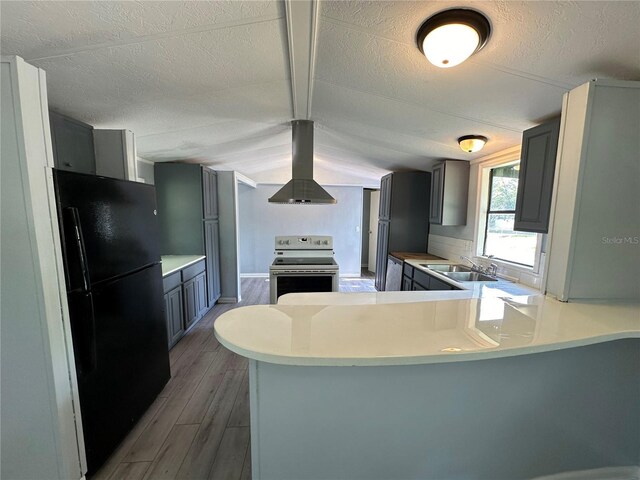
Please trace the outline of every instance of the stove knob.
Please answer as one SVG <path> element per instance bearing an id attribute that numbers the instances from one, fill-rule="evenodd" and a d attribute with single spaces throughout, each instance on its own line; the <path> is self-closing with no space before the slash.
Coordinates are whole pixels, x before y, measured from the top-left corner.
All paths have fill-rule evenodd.
<path id="1" fill-rule="evenodd" d="M 329 244 L 328 240 L 324 240 L 323 243 L 324 245 L 328 245 Z"/>

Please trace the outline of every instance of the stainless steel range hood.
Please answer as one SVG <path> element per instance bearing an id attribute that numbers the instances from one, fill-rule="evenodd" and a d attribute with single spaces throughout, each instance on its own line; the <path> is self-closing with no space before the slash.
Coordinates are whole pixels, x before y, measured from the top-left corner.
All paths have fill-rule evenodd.
<path id="1" fill-rule="evenodd" d="M 272 203 L 297 204 L 335 204 L 336 200 L 313 179 L 313 150 L 314 122 L 307 120 L 293 120 L 292 125 L 292 179 L 271 197 L 268 201 Z"/>

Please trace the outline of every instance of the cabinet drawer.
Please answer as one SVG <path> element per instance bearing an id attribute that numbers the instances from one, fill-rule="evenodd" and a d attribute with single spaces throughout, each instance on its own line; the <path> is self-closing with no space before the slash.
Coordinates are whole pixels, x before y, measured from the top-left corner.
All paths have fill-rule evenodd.
<path id="1" fill-rule="evenodd" d="M 403 266 L 403 275 L 408 277 L 411 278 L 413 277 L 414 267 L 411 265 L 405 262 Z"/>
<path id="2" fill-rule="evenodd" d="M 180 285 L 182 281 L 180 271 L 171 274 L 163 278 L 164 293 L 166 293 Z"/>
<path id="3" fill-rule="evenodd" d="M 183 282 L 193 278 L 197 275 L 205 270 L 205 261 L 204 259 L 200 261 L 183 269 L 182 272 L 182 280 Z"/>
<path id="4" fill-rule="evenodd" d="M 418 269 L 414 269 L 414 277 L 413 275 L 414 282 L 418 282 L 420 284 L 426 289 L 430 289 L 430 282 L 432 277 L 427 274 L 424 272 Z"/>

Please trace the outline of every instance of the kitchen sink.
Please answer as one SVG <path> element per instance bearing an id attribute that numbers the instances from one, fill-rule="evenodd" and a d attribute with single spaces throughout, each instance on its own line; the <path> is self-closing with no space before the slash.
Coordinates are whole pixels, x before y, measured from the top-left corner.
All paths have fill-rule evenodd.
<path id="1" fill-rule="evenodd" d="M 464 282 L 469 281 L 497 281 L 497 279 L 493 277 L 477 272 L 472 271 L 452 271 L 448 272 L 442 272 L 442 274 L 453 280 L 458 281 Z"/>
<path id="2" fill-rule="evenodd" d="M 442 264 L 420 264 L 420 266 L 439 272 L 471 272 L 471 268 L 464 265 L 460 265 L 458 264 L 454 265 Z"/>

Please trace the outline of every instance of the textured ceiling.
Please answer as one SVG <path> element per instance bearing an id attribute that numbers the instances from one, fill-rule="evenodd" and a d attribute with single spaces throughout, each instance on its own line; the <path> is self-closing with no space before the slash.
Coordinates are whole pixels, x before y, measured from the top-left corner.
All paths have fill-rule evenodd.
<path id="1" fill-rule="evenodd" d="M 484 49 L 461 66 L 441 70 L 428 63 L 415 47 L 414 32 L 426 17 L 445 8 L 465 5 L 451 2 L 320 1 L 310 118 L 316 122 L 316 178 L 322 183 L 375 184 L 386 171 L 398 169 L 429 169 L 435 160 L 443 158 L 472 159 L 519 143 L 522 130 L 560 112 L 562 93 L 592 78 L 640 79 L 640 2 L 472 2 L 468 5 L 485 13 L 493 24 L 492 38 Z M 260 182 L 282 183 L 290 178 L 290 121 L 293 115 L 285 4 L 267 1 L 161 2 L 5 2 L 0 2 L 2 54 L 16 54 L 47 71 L 50 107 L 101 128 L 129 128 L 136 133 L 139 156 L 155 161 L 181 160 L 211 164 L 220 169 L 234 169 Z M 486 135 L 490 140 L 482 153 L 467 155 L 458 148 L 455 138 L 470 133 Z"/>

